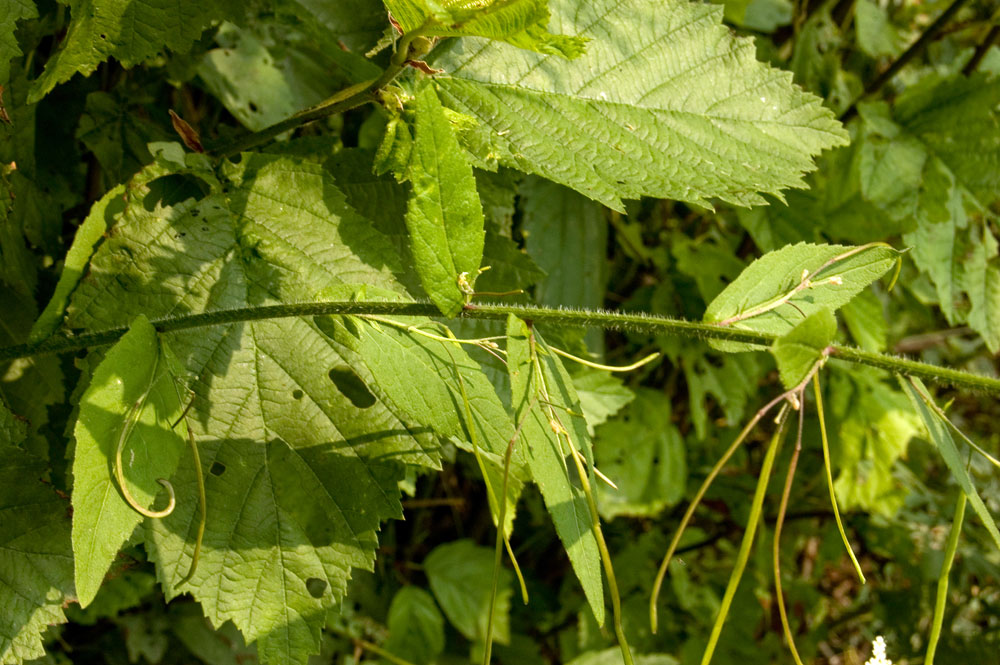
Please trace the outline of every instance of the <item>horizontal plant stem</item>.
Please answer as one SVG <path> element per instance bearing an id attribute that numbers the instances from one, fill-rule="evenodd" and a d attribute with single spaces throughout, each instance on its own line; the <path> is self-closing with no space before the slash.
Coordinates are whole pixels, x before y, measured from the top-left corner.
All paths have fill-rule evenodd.
<path id="1" fill-rule="evenodd" d="M 469 304 L 459 316 L 466 319 L 505 320 L 509 314 L 537 323 L 586 328 L 592 327 L 655 334 L 731 341 L 770 346 L 777 336 L 758 332 L 641 313 L 536 307 L 528 305 Z M 437 307 L 428 301 L 395 302 L 319 301 L 229 309 L 152 321 L 159 332 L 173 332 L 196 328 L 273 319 L 327 315 L 365 315 L 435 317 L 441 315 Z M 871 352 L 845 346 L 832 346 L 828 351 L 831 357 L 954 386 L 1000 396 L 1000 379 L 881 353 Z M 101 331 L 79 334 L 58 334 L 38 343 L 0 347 L 0 362 L 47 354 L 72 352 L 112 344 L 128 331 L 123 327 Z"/>

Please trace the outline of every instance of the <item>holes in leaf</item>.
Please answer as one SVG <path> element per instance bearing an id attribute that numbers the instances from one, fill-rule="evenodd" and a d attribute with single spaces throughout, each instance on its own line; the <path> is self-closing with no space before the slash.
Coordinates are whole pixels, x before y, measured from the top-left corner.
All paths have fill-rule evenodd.
<path id="1" fill-rule="evenodd" d="M 306 579 L 306 589 L 312 597 L 318 599 L 322 597 L 327 587 L 327 581 L 314 577 Z"/>
<path id="2" fill-rule="evenodd" d="M 258 108 L 256 104 L 252 102 L 250 102 L 248 106 L 250 111 L 253 113 L 257 113 L 258 112 Z"/>
<path id="3" fill-rule="evenodd" d="M 296 400 L 300 400 L 304 396 L 304 392 L 303 391 L 299 389 L 295 389 L 292 393 L 292 397 Z"/>
<path id="4" fill-rule="evenodd" d="M 215 476 L 222 476 L 226 470 L 226 466 L 223 464 L 218 462 L 214 462 L 210 469 L 210 473 Z"/>
<path id="5" fill-rule="evenodd" d="M 355 407 L 365 409 L 375 404 L 376 398 L 368 389 L 362 380 L 347 367 L 335 367 L 329 371 L 329 377 L 340 392 L 351 401 Z"/>

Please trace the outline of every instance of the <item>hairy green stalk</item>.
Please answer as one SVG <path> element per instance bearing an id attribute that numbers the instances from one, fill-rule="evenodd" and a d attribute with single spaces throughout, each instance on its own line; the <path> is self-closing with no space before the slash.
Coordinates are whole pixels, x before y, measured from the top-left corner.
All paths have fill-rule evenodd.
<path id="1" fill-rule="evenodd" d="M 510 314 L 535 322 L 574 327 L 589 327 L 750 343 L 768 347 L 774 340 L 773 335 L 645 314 L 593 310 L 550 308 L 521 305 L 474 305 L 466 305 L 459 317 L 468 319 L 503 320 Z M 162 319 L 153 322 L 159 333 L 258 320 L 337 314 L 410 316 L 433 317 L 441 314 L 436 306 L 427 301 L 393 302 L 317 301 L 230 309 Z M 980 391 L 1000 397 L 1000 379 L 846 346 L 831 346 L 828 350 L 830 357 L 875 367 L 964 389 Z M 127 332 L 127 327 L 76 335 L 64 332 L 39 342 L 0 347 L 0 362 L 39 355 L 68 352 L 112 344 Z"/>

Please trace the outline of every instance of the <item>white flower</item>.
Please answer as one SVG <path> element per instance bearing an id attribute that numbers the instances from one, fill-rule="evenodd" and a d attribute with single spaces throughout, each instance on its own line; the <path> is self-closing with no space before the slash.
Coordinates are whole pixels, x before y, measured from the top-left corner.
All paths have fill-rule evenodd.
<path id="1" fill-rule="evenodd" d="M 864 665 L 893 665 L 891 660 L 886 657 L 886 647 L 885 642 L 882 636 L 877 636 L 873 643 L 873 652 L 871 658 Z"/>

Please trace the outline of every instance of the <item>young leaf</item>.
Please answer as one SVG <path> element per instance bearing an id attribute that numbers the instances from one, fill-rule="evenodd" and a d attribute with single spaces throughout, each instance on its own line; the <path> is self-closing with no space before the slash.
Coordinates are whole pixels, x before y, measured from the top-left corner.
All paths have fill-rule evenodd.
<path id="1" fill-rule="evenodd" d="M 471 540 L 459 540 L 436 547 L 424 560 L 424 569 L 431 589 L 452 625 L 469 640 L 481 642 L 485 639 L 490 602 L 490 593 L 494 556 L 492 549 L 478 546 Z M 494 613 L 494 634 L 497 642 L 507 644 L 510 638 L 509 615 L 512 592 L 512 573 L 502 568 L 496 607 Z"/>
<path id="2" fill-rule="evenodd" d="M 471 166 L 466 159 L 432 84 L 428 85 L 417 95 L 415 132 L 409 175 L 412 186 L 406 218 L 415 263 L 423 285 L 430 298 L 446 316 L 453 316 L 459 312 L 476 278 L 482 257 L 484 241 L 484 218 Z"/>
<path id="3" fill-rule="evenodd" d="M 547 0 L 443 0 L 384 0 L 387 7 L 404 31 L 411 31 L 423 26 L 421 33 L 428 36 L 476 36 L 506 42 L 519 48 L 570 58 L 578 57 L 583 51 L 585 39 L 566 35 L 555 35 L 547 31 L 550 15 Z"/>
<path id="4" fill-rule="evenodd" d="M 82 607 L 86 607 L 93 599 L 118 551 L 144 517 L 126 502 L 122 492 L 132 494 L 143 508 L 150 508 L 163 489 L 158 479 L 169 479 L 177 466 L 184 443 L 182 432 L 171 427 L 183 411 L 169 366 L 168 352 L 160 346 L 156 331 L 144 316 L 139 315 L 133 322 L 128 333 L 116 343 L 97 367 L 81 400 L 78 420 L 74 432 L 76 444 L 73 466 L 73 523 L 72 534 L 77 594 Z M 128 486 L 121 488 L 116 477 L 118 450 L 122 450 L 120 475 Z"/>
<path id="5" fill-rule="evenodd" d="M 705 321 L 751 330 L 778 336 L 786 333 L 804 318 L 823 308 L 834 311 L 848 302 L 863 289 L 887 272 L 896 263 L 899 253 L 888 245 L 877 244 L 855 247 L 799 243 L 771 252 L 756 260 L 711 302 L 705 314 Z M 710 341 L 713 348 L 730 352 L 754 350 L 755 345 L 730 342 Z"/>
<path id="6" fill-rule="evenodd" d="M 441 654 L 445 646 L 444 620 L 432 596 L 421 588 L 414 586 L 406 586 L 399 590 L 393 598 L 389 611 L 387 622 L 389 638 L 385 645 L 388 650 L 417 665 L 429 665 Z"/>
<path id="7" fill-rule="evenodd" d="M 215 626 L 231 619 L 250 643 L 256 641 L 262 662 L 303 663 L 318 650 L 326 612 L 343 598 L 352 568 L 371 568 L 381 520 L 401 516 L 398 484 L 405 464 L 436 466 L 439 453 L 436 440 L 371 393 L 372 377 L 356 352 L 326 337 L 308 320 L 287 318 L 231 324 L 173 332 L 166 337 L 193 380 L 194 404 L 189 416 L 201 453 L 209 510 L 199 567 L 189 584 L 179 585 L 190 567 L 199 519 L 196 471 L 186 454 L 173 480 L 178 504 L 171 516 L 148 523 L 147 544 L 168 598 L 191 592 Z M 90 268 L 73 295 L 67 316 L 70 327 L 97 330 L 120 326 L 142 311 L 152 320 L 169 319 L 181 312 L 210 312 L 313 299 L 318 290 L 341 283 L 366 284 L 404 294 L 394 275 L 401 263 L 387 238 L 349 205 L 330 174 L 317 165 L 299 159 L 272 155 L 244 155 L 207 197 L 170 204 L 147 185 L 129 189 L 128 205 L 91 261 Z"/>
<path id="8" fill-rule="evenodd" d="M 822 308 L 798 324 L 790 331 L 775 341 L 770 350 L 775 358 L 782 382 L 786 389 L 790 389 L 802 382 L 816 364 L 825 357 L 824 351 L 833 340 L 837 329 L 836 319 L 829 309 Z"/>
<path id="9" fill-rule="evenodd" d="M 812 157 L 824 149 L 848 142 L 845 131 L 818 99 L 791 85 L 791 75 L 756 62 L 753 41 L 733 38 L 721 22 L 723 7 L 677 0 L 599 0 L 582 4 L 574 0 L 551 0 L 553 30 L 591 40 L 586 54 L 573 62 L 474 39 L 465 40 L 434 62 L 449 74 L 436 78 L 444 104 L 480 120 L 478 127 L 463 134 L 464 143 L 477 155 L 563 184 L 622 212 L 621 199 L 651 196 L 683 200 L 705 206 L 716 197 L 740 206 L 764 203 L 758 192 L 777 194 L 785 187 L 802 187 L 801 175 L 814 168 Z"/>
<path id="10" fill-rule="evenodd" d="M 71 0 L 70 5 L 70 24 L 59 50 L 47 61 L 44 71 L 34 83 L 29 95 L 29 102 L 39 101 L 56 85 L 69 80 L 77 71 L 88 76 L 104 60 L 112 56 L 128 69 L 157 54 L 165 47 L 180 53 L 186 52 L 211 22 L 240 15 L 241 5 L 230 0 L 179 0 L 168 7 L 154 0 L 137 0 L 125 3 L 118 0 Z"/>
<path id="11" fill-rule="evenodd" d="M 582 416 L 573 416 L 570 412 L 580 414 L 580 407 L 570 380 L 558 358 L 547 351 L 537 332 L 529 329 L 525 322 L 511 315 L 508 319 L 507 332 L 508 371 L 510 376 L 515 422 L 522 423 L 522 443 L 531 477 L 538 486 L 598 624 L 604 623 L 604 601 L 601 566 L 596 539 L 592 531 L 592 519 L 586 499 L 578 481 L 574 481 L 575 465 L 555 428 L 565 429 L 570 444 L 591 463 L 590 440 Z M 553 402 L 554 407 L 542 404 L 542 400 Z"/>
<path id="12" fill-rule="evenodd" d="M 930 394 L 920 379 L 911 376 L 908 382 L 902 376 L 898 376 L 899 382 L 922 420 L 932 441 L 945 461 L 955 480 L 965 494 L 969 503 L 1000 549 L 1000 533 L 992 516 L 973 485 L 961 455 L 952 437 L 947 425 L 934 409 L 924 401 L 930 399 Z"/>
<path id="13" fill-rule="evenodd" d="M 42 634 L 48 626 L 66 621 L 61 608 L 73 597 L 73 569 L 68 506 L 42 479 L 48 472 L 46 464 L 18 448 L 26 433 L 25 425 L 13 417 L 0 401 L 0 545 L 0 608 L 0 663 L 7 665 L 43 657 Z"/>

